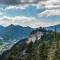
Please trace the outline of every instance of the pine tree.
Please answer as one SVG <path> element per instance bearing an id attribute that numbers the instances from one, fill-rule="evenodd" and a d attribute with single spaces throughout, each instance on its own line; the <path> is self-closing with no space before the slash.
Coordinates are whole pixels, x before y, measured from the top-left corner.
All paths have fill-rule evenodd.
<path id="1" fill-rule="evenodd" d="M 40 60 L 47 60 L 48 54 L 48 45 L 47 45 L 43 42 L 41 46 L 40 47 Z"/>
<path id="2" fill-rule="evenodd" d="M 27 47 L 26 54 L 27 55 L 26 60 L 32 60 L 33 56 L 33 50 L 34 52 L 33 47 L 33 42 L 31 41 L 28 45 Z"/>

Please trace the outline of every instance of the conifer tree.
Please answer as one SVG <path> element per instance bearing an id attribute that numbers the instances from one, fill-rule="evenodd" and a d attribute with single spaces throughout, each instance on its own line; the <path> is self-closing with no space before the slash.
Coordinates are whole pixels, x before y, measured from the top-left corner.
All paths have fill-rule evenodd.
<path id="1" fill-rule="evenodd" d="M 28 44 L 26 52 L 27 55 L 26 60 L 32 60 L 33 56 L 33 42 L 32 41 Z"/>
<path id="2" fill-rule="evenodd" d="M 40 47 L 40 60 L 47 60 L 48 54 L 48 47 L 47 46 L 49 45 L 47 45 L 43 42 L 41 46 Z"/>

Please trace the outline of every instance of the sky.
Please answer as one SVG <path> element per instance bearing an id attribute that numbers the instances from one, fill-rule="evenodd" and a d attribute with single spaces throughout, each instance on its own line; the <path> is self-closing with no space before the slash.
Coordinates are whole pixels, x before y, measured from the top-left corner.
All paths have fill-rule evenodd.
<path id="1" fill-rule="evenodd" d="M 33 28 L 40 27 L 41 26 L 42 27 L 56 25 L 56 24 L 60 24 L 60 0 L 0 0 L 0 25 L 7 26 L 11 24 L 25 26 L 29 26 Z"/>

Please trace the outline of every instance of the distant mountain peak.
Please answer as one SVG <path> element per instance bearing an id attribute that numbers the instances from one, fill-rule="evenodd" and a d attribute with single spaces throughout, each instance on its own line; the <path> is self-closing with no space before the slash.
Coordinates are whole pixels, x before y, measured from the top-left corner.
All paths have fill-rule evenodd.
<path id="1" fill-rule="evenodd" d="M 57 24 L 57 25 L 46 27 L 47 30 L 51 30 L 54 31 L 56 26 L 57 33 L 58 32 L 60 32 L 60 24 Z"/>
<path id="2" fill-rule="evenodd" d="M 17 25 L 14 25 L 12 24 L 8 26 L 4 28 L 5 29 L 1 32 L 0 36 L 3 36 L 5 38 L 10 38 L 8 39 L 14 38 L 12 39 L 20 38 L 28 36 L 28 35 L 33 29 L 29 27 L 25 27 Z"/>

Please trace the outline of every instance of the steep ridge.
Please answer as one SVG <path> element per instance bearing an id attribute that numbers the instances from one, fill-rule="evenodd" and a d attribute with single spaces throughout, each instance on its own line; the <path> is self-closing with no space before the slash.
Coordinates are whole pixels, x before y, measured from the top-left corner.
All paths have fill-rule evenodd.
<path id="1" fill-rule="evenodd" d="M 46 27 L 47 30 L 50 30 L 55 31 L 55 27 L 57 32 L 60 32 L 60 24 L 59 24 L 57 25 Z"/>
<path id="2" fill-rule="evenodd" d="M 39 28 L 31 32 L 30 36 L 27 38 L 21 40 L 17 43 L 9 50 L 4 52 L 3 54 L 0 56 L 1 60 L 60 60 L 60 33 L 54 32 L 53 31 L 48 31 L 43 28 Z M 55 34 L 56 34 L 56 37 L 55 37 Z M 57 40 L 57 39 L 59 39 Z M 56 38 L 57 37 L 57 38 Z M 58 43 L 57 43 L 58 42 Z M 4 57 L 4 58 L 3 58 Z"/>
<path id="3" fill-rule="evenodd" d="M 18 25 L 14 25 L 12 24 L 6 27 L 3 27 L 1 26 L 0 32 L 1 30 L 0 35 L 0 53 L 1 55 L 4 51 L 9 49 L 16 43 L 20 40 L 29 36 L 29 34 L 34 30 L 32 28 L 28 27 L 23 27 Z"/>
<path id="4" fill-rule="evenodd" d="M 23 39 L 21 40 L 17 43 L 9 50 L 5 51 L 2 55 L 0 59 L 3 60 L 9 60 L 11 55 L 15 55 L 13 54 L 17 55 L 15 57 L 15 60 L 19 60 L 16 58 L 17 56 L 18 58 L 22 55 L 23 55 L 26 49 L 27 49 L 27 45 L 32 41 L 34 44 L 35 42 L 36 41 L 40 40 L 43 35 L 43 31 L 42 33 L 39 29 L 35 29 L 37 30 L 32 31 L 28 38 Z M 38 40 L 36 40 L 36 39 L 37 39 Z M 3 57 L 5 58 L 2 58 Z"/>

